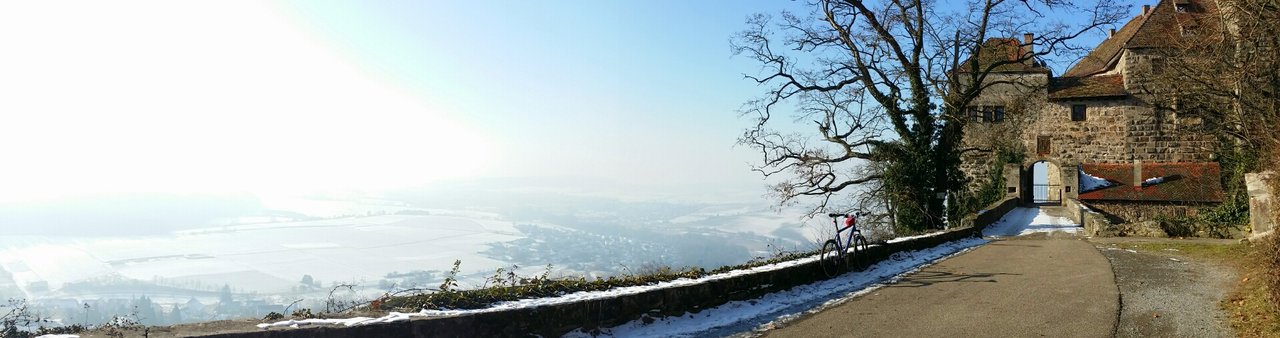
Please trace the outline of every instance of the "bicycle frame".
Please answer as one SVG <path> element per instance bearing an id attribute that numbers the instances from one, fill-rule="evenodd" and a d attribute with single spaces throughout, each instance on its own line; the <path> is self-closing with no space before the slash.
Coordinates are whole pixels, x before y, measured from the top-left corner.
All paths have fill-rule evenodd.
<path id="1" fill-rule="evenodd" d="M 847 218 L 852 216 L 848 214 L 836 214 L 828 214 L 828 216 L 832 218 L 833 225 L 836 230 L 836 234 L 833 236 L 842 255 L 847 253 L 849 248 L 852 246 L 855 237 L 861 233 L 861 232 L 856 223 L 848 226 L 841 227 L 838 221 L 839 217 L 843 217 Z M 841 234 L 846 230 L 849 232 L 843 241 L 841 239 Z"/>

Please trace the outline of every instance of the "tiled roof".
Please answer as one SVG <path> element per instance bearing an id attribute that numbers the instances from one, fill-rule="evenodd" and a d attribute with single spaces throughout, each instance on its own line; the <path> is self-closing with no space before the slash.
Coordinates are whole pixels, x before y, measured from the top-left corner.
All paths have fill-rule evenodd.
<path id="1" fill-rule="evenodd" d="M 1113 75 L 1080 77 L 1061 77 L 1051 79 L 1048 91 L 1049 99 L 1055 100 L 1127 96 L 1128 92 L 1124 89 L 1123 77 L 1118 74 Z"/>
<path id="2" fill-rule="evenodd" d="M 1218 9 L 1214 1 L 1204 0 L 1179 0 L 1175 1 L 1163 0 L 1150 9 L 1150 14 L 1136 16 L 1113 35 L 1104 41 L 1074 66 L 1062 75 L 1066 77 L 1083 77 L 1107 71 L 1123 50 L 1131 48 L 1171 48 L 1189 44 L 1206 43 L 1202 38 L 1215 36 L 1219 25 L 1218 18 Z M 1178 4 L 1182 4 L 1188 9 L 1184 12 L 1178 12 Z M 1196 34 L 1184 34 L 1184 30 L 1194 31 Z"/>
<path id="3" fill-rule="evenodd" d="M 983 45 L 979 65 L 980 69 L 995 63 L 1019 60 L 1024 55 L 1024 48 L 1018 39 L 1012 38 L 993 38 L 986 41 Z M 1032 72 L 1037 73 L 1051 73 L 1044 63 L 1033 58 L 1022 62 L 1014 62 L 998 66 L 991 72 L 1002 73 Z M 971 57 L 960 64 L 959 73 L 968 73 Z"/>
<path id="4" fill-rule="evenodd" d="M 1123 50 L 1128 41 L 1133 37 L 1149 16 L 1147 15 L 1139 15 L 1133 19 L 1110 37 L 1101 43 L 1074 66 L 1063 74 L 1064 77 L 1081 77 L 1103 72 L 1107 70 L 1108 66 L 1114 61 Z"/>
<path id="5" fill-rule="evenodd" d="M 1199 37 L 1215 36 L 1219 26 L 1217 2 L 1210 0 L 1181 0 L 1175 1 L 1163 0 L 1151 9 L 1151 13 L 1145 23 L 1125 46 L 1125 48 L 1163 48 L 1178 47 L 1185 44 L 1203 43 Z M 1187 11 L 1181 12 L 1177 11 L 1178 3 L 1185 7 Z M 1184 30 L 1192 30 L 1195 34 L 1184 34 Z"/>
<path id="6" fill-rule="evenodd" d="M 1220 168 L 1217 162 L 1178 162 L 1174 163 L 1142 163 L 1142 179 L 1162 177 L 1164 181 L 1139 188 L 1133 186 L 1133 164 L 1106 164 L 1084 163 L 1081 167 L 1084 172 L 1110 181 L 1113 185 L 1109 187 L 1079 193 L 1079 200 L 1148 201 L 1171 202 L 1221 202 L 1224 197 L 1220 181 Z"/>

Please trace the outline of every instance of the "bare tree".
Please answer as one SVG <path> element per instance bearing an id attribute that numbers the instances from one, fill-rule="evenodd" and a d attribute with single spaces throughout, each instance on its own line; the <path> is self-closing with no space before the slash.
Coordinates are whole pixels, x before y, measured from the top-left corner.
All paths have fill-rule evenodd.
<path id="1" fill-rule="evenodd" d="M 1184 30 L 1170 32 L 1171 48 L 1164 50 L 1159 65 L 1150 71 L 1151 81 L 1143 84 L 1143 89 L 1163 108 L 1207 120 L 1206 126 L 1213 132 L 1235 140 L 1248 148 L 1272 145 L 1279 140 L 1273 132 L 1280 124 L 1277 108 L 1280 92 L 1280 42 L 1280 0 L 1224 0 L 1216 3 L 1216 10 L 1180 18 L 1195 23 L 1180 23 Z"/>
<path id="2" fill-rule="evenodd" d="M 1061 0 L 990 0 L 961 3 L 908 0 L 863 1 L 817 0 L 807 4 L 812 12 L 802 15 L 785 11 L 777 18 L 759 13 L 748 20 L 748 27 L 733 40 L 734 52 L 760 62 L 761 72 L 746 77 L 768 89 L 764 96 L 746 103 L 741 113 L 755 120 L 738 141 L 759 151 L 763 159 L 754 169 L 778 182 L 771 189 L 782 205 L 811 199 L 811 213 L 819 213 L 840 193 L 880 194 L 892 209 L 898 224 L 911 231 L 943 226 L 943 197 L 961 187 L 957 153 L 963 131 L 965 109 L 986 87 L 1017 82 L 991 76 L 1004 68 L 1038 62 L 1045 55 L 1078 52 L 1085 49 L 1069 42 L 1087 31 L 1120 21 L 1128 7 L 1103 0 L 1081 5 Z M 988 38 L 1003 38 L 1032 32 L 1035 48 L 1017 40 L 1008 48 Z M 1064 13 L 1085 19 L 1073 25 L 1050 18 Z M 775 116 L 791 110 L 790 118 Z M 878 167 L 866 167 L 868 162 L 879 162 Z M 803 131 L 804 124 L 817 130 Z"/>

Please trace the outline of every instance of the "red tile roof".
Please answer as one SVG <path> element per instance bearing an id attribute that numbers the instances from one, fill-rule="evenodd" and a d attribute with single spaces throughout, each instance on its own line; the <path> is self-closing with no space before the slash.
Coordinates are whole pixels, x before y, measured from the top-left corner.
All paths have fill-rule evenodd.
<path id="1" fill-rule="evenodd" d="M 1108 180 L 1114 184 L 1110 187 L 1079 193 L 1079 200 L 1153 201 L 1164 202 L 1221 202 L 1224 197 L 1220 181 L 1220 168 L 1217 162 L 1179 162 L 1175 163 L 1142 163 L 1142 179 L 1163 177 L 1165 181 L 1137 188 L 1133 186 L 1133 164 L 1108 164 L 1086 163 L 1080 166 L 1085 173 Z"/>
<path id="2" fill-rule="evenodd" d="M 1048 91 L 1049 99 L 1054 100 L 1111 97 L 1123 97 L 1129 94 L 1125 89 L 1122 75 L 1116 74 L 1114 75 L 1102 75 L 1083 77 L 1063 77 L 1051 79 Z"/>

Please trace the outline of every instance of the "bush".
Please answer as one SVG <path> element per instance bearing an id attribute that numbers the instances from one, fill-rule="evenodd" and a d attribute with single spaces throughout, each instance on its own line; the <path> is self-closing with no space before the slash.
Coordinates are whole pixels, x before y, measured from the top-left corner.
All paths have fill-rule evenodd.
<path id="1" fill-rule="evenodd" d="M 1258 251 L 1254 254 L 1262 255 L 1259 261 L 1264 265 L 1267 272 L 1266 279 L 1266 285 L 1271 302 L 1274 306 L 1280 306 L 1280 236 L 1273 234 L 1263 239 Z"/>

